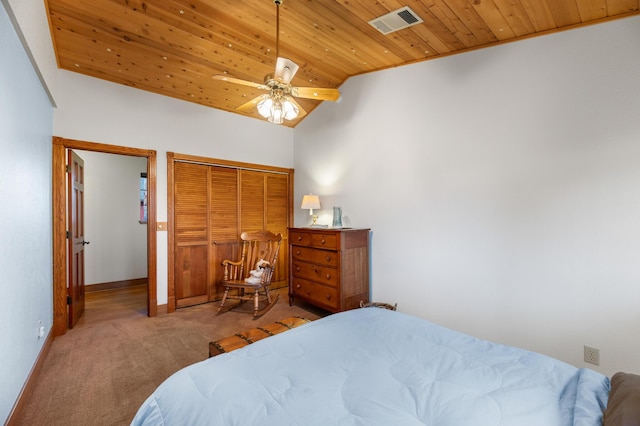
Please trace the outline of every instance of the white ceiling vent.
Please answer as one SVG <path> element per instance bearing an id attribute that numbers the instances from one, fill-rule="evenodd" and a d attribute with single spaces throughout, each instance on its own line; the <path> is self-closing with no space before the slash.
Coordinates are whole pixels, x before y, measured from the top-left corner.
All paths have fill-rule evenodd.
<path id="1" fill-rule="evenodd" d="M 407 6 L 401 8 L 375 19 L 369 21 L 369 24 L 385 35 L 408 27 L 423 22 L 423 20 L 412 10 Z"/>

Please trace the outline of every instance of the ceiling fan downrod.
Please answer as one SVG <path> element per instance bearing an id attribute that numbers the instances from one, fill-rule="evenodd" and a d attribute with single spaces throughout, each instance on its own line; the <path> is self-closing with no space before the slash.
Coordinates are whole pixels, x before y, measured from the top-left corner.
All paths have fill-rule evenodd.
<path id="1" fill-rule="evenodd" d="M 285 0 L 273 0 L 273 1 L 276 6 L 276 58 L 280 57 L 279 56 L 279 32 L 280 34 L 279 27 L 279 21 L 280 16 L 279 7 L 282 3 Z"/>

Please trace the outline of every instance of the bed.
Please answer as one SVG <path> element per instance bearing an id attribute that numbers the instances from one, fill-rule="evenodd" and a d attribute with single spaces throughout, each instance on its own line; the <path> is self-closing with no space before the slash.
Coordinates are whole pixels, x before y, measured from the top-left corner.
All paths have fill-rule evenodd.
<path id="1" fill-rule="evenodd" d="M 527 425 L 602 425 L 612 382 L 608 377 L 589 369 L 581 369 L 540 354 L 479 339 L 400 312 L 377 308 L 363 308 L 335 314 L 249 345 L 184 368 L 171 376 L 152 393 L 139 409 L 132 425 L 434 425 L 438 426 Z"/>

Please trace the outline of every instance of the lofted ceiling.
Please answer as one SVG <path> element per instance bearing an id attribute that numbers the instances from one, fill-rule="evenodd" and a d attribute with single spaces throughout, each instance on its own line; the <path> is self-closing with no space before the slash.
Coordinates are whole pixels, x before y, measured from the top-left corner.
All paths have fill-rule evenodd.
<path id="1" fill-rule="evenodd" d="M 45 0 L 58 66 L 63 69 L 214 108 L 261 119 L 254 108 L 242 113 L 235 108 L 266 92 L 257 88 L 213 79 L 217 73 L 262 84 L 265 75 L 274 71 L 276 59 L 276 7 L 272 0 Z M 279 53 L 301 66 L 291 83 L 295 86 L 338 88 L 351 76 L 463 52 L 470 50 L 639 13 L 639 0 L 290 0 L 284 0 L 280 10 Z M 385 35 L 367 22 L 408 5 L 423 22 Z M 296 98 L 307 114 L 319 105 L 320 101 Z M 284 123 L 294 128 L 304 116 Z"/>

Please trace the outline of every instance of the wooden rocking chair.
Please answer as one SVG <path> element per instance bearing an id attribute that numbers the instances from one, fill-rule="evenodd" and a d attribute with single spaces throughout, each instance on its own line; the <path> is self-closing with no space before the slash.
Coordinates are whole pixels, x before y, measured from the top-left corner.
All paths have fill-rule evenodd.
<path id="1" fill-rule="evenodd" d="M 246 301 L 253 300 L 254 304 L 253 311 L 254 318 L 261 316 L 272 308 L 277 302 L 279 295 L 272 298 L 269 292 L 269 288 L 277 260 L 283 235 L 264 230 L 253 232 L 242 232 L 241 237 L 242 242 L 240 261 L 223 260 L 224 276 L 222 283 L 225 289 L 218 313 L 222 313 L 239 306 Z M 240 300 L 235 305 L 230 307 L 226 305 L 228 299 Z"/>

